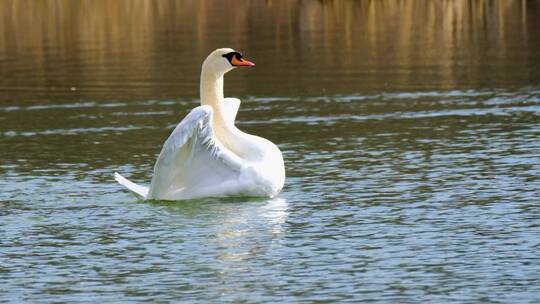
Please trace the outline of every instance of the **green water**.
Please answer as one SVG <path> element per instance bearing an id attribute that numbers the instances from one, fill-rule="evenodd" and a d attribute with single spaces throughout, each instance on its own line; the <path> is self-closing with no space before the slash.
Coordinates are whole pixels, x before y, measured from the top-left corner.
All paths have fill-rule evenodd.
<path id="1" fill-rule="evenodd" d="M 145 1 L 59 1 L 2 1 L 0 9 L 0 135 L 0 302 L 258 302 L 505 303 L 538 303 L 540 299 L 540 31 L 539 1 Z M 139 202 L 111 178 L 115 170 L 142 184 L 149 184 L 156 155 L 174 126 L 198 103 L 198 85 L 201 61 L 216 47 L 234 47 L 258 65 L 253 69 L 232 71 L 225 77 L 225 95 L 243 99 L 236 123 L 244 131 L 267 138 L 279 146 L 285 158 L 287 178 L 283 192 L 275 199 L 214 199 L 171 203 Z"/>

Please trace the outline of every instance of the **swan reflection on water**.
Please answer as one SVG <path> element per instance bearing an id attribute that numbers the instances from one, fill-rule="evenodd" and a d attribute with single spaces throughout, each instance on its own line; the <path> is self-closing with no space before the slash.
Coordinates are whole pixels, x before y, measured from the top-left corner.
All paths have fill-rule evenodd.
<path id="1" fill-rule="evenodd" d="M 284 225 L 288 217 L 288 204 L 286 199 L 278 197 L 259 202 L 246 203 L 240 204 L 240 208 L 232 208 L 216 221 L 216 241 L 219 253 L 218 258 L 221 260 L 235 260 L 239 261 L 248 259 L 254 254 L 263 254 L 268 250 L 285 235 L 286 230 Z"/>
<path id="2" fill-rule="evenodd" d="M 224 197 L 226 198 L 210 198 L 199 200 L 173 201 L 138 201 L 142 204 L 150 203 L 154 206 L 162 206 L 161 212 L 166 212 L 171 222 L 165 223 L 176 228 L 168 231 L 175 235 L 177 245 L 173 251 L 179 250 L 186 254 L 186 249 L 204 247 L 219 252 L 219 259 L 241 259 L 254 250 L 261 249 L 280 241 L 286 234 L 286 224 L 289 214 L 289 207 L 287 199 L 278 197 L 268 199 L 254 198 Z"/>

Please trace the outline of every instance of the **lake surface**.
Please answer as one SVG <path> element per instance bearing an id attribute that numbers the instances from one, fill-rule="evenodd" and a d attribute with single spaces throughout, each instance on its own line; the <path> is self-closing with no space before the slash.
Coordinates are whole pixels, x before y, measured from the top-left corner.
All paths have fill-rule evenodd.
<path id="1" fill-rule="evenodd" d="M 540 9 L 539 1 L 158 1 L 43 1 L 27 2 L 11 0 L 0 4 L 0 148 L 0 302 L 250 302 L 509 303 L 539 303 L 540 297 Z M 258 65 L 253 69 L 231 71 L 225 78 L 226 95 L 243 99 L 237 123 L 242 130 L 274 141 L 284 153 L 287 173 L 286 186 L 275 199 L 227 198 L 180 202 L 139 202 L 111 178 L 116 170 L 140 184 L 149 184 L 156 155 L 174 126 L 198 103 L 198 85 L 201 61 L 216 47 L 234 47 Z"/>

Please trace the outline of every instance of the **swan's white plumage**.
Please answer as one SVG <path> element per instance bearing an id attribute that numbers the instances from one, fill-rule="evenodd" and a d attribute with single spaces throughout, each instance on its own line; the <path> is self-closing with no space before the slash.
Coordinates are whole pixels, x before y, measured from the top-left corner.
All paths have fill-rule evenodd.
<path id="1" fill-rule="evenodd" d="M 154 167 L 154 173 L 147 199 L 155 198 L 176 200 L 209 196 L 232 194 L 239 189 L 234 186 L 238 183 L 243 164 L 240 158 L 221 146 L 215 139 L 210 123 L 212 116 L 212 107 L 203 105 L 192 110 L 186 117 L 175 129 L 165 143 Z"/>
<path id="2" fill-rule="evenodd" d="M 201 106 L 195 108 L 178 124 L 164 144 L 154 167 L 154 174 L 149 188 L 137 185 L 115 172 L 115 179 L 121 184 L 144 199 L 154 199 L 177 200 L 216 196 L 239 195 L 274 196 L 280 191 L 284 183 L 285 175 L 282 155 L 278 148 L 268 140 L 242 132 L 234 125 L 241 101 L 235 98 L 223 98 L 223 75 L 232 68 L 222 55 L 234 51 L 230 49 L 218 49 L 208 56 L 203 65 L 201 76 Z"/>
<path id="3" fill-rule="evenodd" d="M 223 111 L 226 118 L 227 122 L 234 125 L 235 120 L 240 106 L 241 101 L 237 98 L 224 98 L 223 102 L 224 108 L 223 106 Z"/>
<path id="4" fill-rule="evenodd" d="M 115 172 L 114 175 L 116 181 L 120 184 L 124 186 L 140 197 L 142 198 L 146 198 L 148 194 L 149 188 L 147 187 L 141 186 L 134 183 L 128 180 L 121 175 L 117 172 Z"/>

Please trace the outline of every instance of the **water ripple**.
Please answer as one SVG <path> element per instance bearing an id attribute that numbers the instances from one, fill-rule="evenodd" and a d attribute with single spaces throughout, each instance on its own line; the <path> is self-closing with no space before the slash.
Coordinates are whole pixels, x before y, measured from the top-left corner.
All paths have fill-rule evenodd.
<path id="1" fill-rule="evenodd" d="M 86 297 L 102 301 L 150 301 L 157 298 L 167 301 L 213 301 L 238 302 L 252 297 L 260 301 L 308 301 L 353 302 L 360 301 L 407 302 L 411 299 L 429 299 L 436 302 L 534 302 L 538 294 L 540 214 L 536 199 L 540 196 L 539 91 L 523 89 L 515 91 L 440 91 L 304 97 L 254 97 L 244 100 L 239 116 L 239 126 L 249 132 L 266 137 L 279 144 L 285 158 L 288 178 L 283 193 L 274 200 L 220 199 L 171 203 L 141 203 L 114 183 L 111 172 L 120 171 L 142 185 L 150 181 L 153 163 L 162 143 L 176 123 L 195 105 L 195 100 L 127 102 L 75 102 L 62 105 L 2 108 L 0 122 L 3 127 L 0 160 L 0 227 L 3 234 L 0 244 L 0 284 L 10 292 L 0 294 L 0 301 L 77 301 Z"/>

